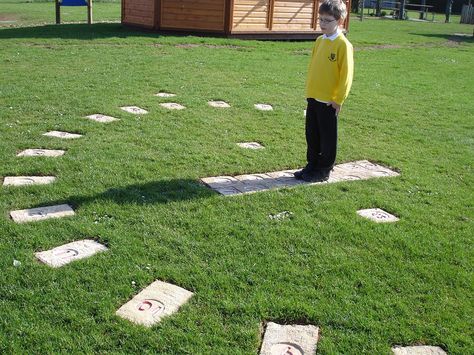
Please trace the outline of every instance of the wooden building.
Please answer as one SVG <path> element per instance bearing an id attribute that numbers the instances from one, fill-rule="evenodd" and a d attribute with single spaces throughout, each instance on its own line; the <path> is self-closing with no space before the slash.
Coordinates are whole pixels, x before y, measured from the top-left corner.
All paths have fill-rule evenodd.
<path id="1" fill-rule="evenodd" d="M 314 38 L 321 33 L 319 26 L 317 12 L 320 0 L 122 0 L 122 24 L 159 31 L 167 31 L 189 33 L 206 33 L 231 37 L 266 38 L 297 39 Z M 348 30 L 349 18 L 347 18 L 344 25 L 345 30 Z M 351 0 L 345 0 L 349 13 Z"/>

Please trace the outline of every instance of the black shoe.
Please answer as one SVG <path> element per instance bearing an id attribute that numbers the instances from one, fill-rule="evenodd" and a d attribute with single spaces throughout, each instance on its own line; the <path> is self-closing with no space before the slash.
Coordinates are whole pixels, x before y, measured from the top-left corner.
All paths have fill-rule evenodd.
<path id="1" fill-rule="evenodd" d="M 318 171 L 314 171 L 302 174 L 301 179 L 307 182 L 323 182 L 328 180 L 330 175 L 329 171 L 328 171 L 316 170 Z"/>
<path id="2" fill-rule="evenodd" d="M 297 179 L 302 179 L 302 176 L 305 174 L 311 173 L 313 171 L 312 167 L 308 164 L 301 170 L 294 172 L 294 177 Z"/>

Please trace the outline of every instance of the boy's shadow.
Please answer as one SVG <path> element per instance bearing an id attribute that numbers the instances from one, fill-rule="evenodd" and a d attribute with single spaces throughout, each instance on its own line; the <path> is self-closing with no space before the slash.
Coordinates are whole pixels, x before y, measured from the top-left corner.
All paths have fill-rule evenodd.
<path id="1" fill-rule="evenodd" d="M 95 202 L 102 201 L 110 201 L 119 204 L 133 204 L 137 205 L 164 204 L 172 202 L 208 198 L 216 195 L 216 192 L 195 180 L 185 179 L 174 179 L 170 180 L 155 181 L 143 184 L 137 184 L 121 187 L 111 188 L 101 193 L 93 195 L 84 195 L 72 196 L 66 199 L 40 204 L 37 207 L 48 205 L 68 204 L 75 208 Z"/>

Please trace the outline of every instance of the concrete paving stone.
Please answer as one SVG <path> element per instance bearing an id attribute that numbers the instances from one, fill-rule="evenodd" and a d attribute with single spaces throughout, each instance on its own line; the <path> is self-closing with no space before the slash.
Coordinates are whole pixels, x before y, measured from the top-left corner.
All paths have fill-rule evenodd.
<path id="1" fill-rule="evenodd" d="M 144 289 L 138 294 L 120 308 L 116 313 L 120 317 L 127 319 L 137 324 L 150 327 L 159 322 L 165 317 L 177 312 L 180 307 L 184 304 L 192 297 L 193 293 L 177 286 L 157 280 Z"/>
<path id="2" fill-rule="evenodd" d="M 120 107 L 122 110 L 132 114 L 139 115 L 143 115 L 148 113 L 148 111 L 139 107 L 135 106 L 123 106 L 125 107 Z"/>
<path id="3" fill-rule="evenodd" d="M 84 117 L 86 118 L 97 122 L 104 123 L 109 123 L 114 121 L 118 121 L 119 119 L 114 117 L 100 114 L 94 114 Z"/>
<path id="4" fill-rule="evenodd" d="M 394 347 L 393 346 L 392 351 L 394 355 L 447 355 L 447 354 L 442 348 L 435 346 L 409 346 L 407 347 Z"/>
<path id="5" fill-rule="evenodd" d="M 255 142 L 240 142 L 242 143 L 237 143 L 238 146 L 242 148 L 249 149 L 257 150 L 258 149 L 262 149 L 265 147 L 260 144 L 261 143 Z"/>
<path id="6" fill-rule="evenodd" d="M 10 215 L 13 220 L 18 223 L 23 223 L 37 221 L 54 218 L 58 218 L 75 215 L 75 213 L 71 206 L 65 204 L 60 205 L 50 206 L 21 210 L 11 211 Z"/>
<path id="7" fill-rule="evenodd" d="M 254 104 L 254 106 L 257 110 L 266 111 L 272 111 L 273 109 L 273 107 L 271 105 L 267 104 Z"/>
<path id="8" fill-rule="evenodd" d="M 177 103 L 161 103 L 160 106 L 161 106 L 168 109 L 173 110 L 181 110 L 185 109 L 185 106 L 182 105 Z"/>
<path id="9" fill-rule="evenodd" d="M 166 98 L 175 97 L 176 95 L 176 94 L 164 92 L 160 92 L 160 93 L 155 94 L 155 96 L 160 97 Z"/>
<path id="10" fill-rule="evenodd" d="M 67 132 L 59 131 L 50 131 L 48 132 L 43 134 L 44 136 L 55 137 L 63 139 L 76 139 L 82 137 L 82 135 L 80 134 L 76 134 Z"/>
<path id="11" fill-rule="evenodd" d="M 49 184 L 54 182 L 56 178 L 57 177 L 51 176 L 9 176 L 4 178 L 3 185 L 6 186 L 13 186 L 32 185 L 36 185 Z"/>
<path id="12" fill-rule="evenodd" d="M 335 166 L 328 180 L 323 182 L 307 182 L 295 179 L 293 173 L 298 170 L 288 170 L 264 173 L 239 175 L 234 177 L 226 176 L 203 178 L 202 181 L 211 188 L 225 195 L 233 195 L 238 194 L 237 190 L 246 193 L 260 191 L 264 190 L 263 187 L 272 188 L 291 187 L 297 185 L 306 184 L 311 185 L 333 183 L 343 181 L 364 180 L 374 178 L 394 176 L 398 176 L 399 174 L 385 167 L 365 161 L 361 161 L 358 163 L 354 162 L 341 164 Z M 239 183 L 243 185 L 238 186 Z"/>
<path id="13" fill-rule="evenodd" d="M 35 256 L 42 262 L 54 268 L 63 266 L 73 261 L 89 257 L 99 252 L 102 252 L 108 250 L 105 246 L 90 239 L 81 240 L 73 242 L 45 251 L 35 253 Z"/>
<path id="14" fill-rule="evenodd" d="M 61 156 L 65 154 L 65 150 L 60 150 L 40 149 L 27 149 L 17 154 L 17 156 L 22 157 L 40 157 L 38 156 L 45 157 L 56 157 Z"/>
<path id="15" fill-rule="evenodd" d="M 217 108 L 227 108 L 231 107 L 227 102 L 223 101 L 208 101 L 209 106 Z"/>
<path id="16" fill-rule="evenodd" d="M 357 214 L 363 217 L 371 220 L 375 222 L 380 223 L 395 222 L 399 220 L 397 217 L 381 209 L 377 208 L 373 208 L 371 209 L 367 209 L 359 210 L 358 209 Z"/>
<path id="17" fill-rule="evenodd" d="M 281 325 L 271 322 L 269 322 L 266 327 L 262 346 L 260 351 L 260 355 L 311 355 L 316 354 L 318 339 L 319 341 L 319 328 L 313 325 Z"/>

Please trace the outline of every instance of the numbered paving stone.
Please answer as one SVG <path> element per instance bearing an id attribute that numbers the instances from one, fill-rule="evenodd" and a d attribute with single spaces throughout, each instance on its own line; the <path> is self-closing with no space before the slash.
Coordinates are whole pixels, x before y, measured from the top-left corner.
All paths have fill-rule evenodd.
<path id="1" fill-rule="evenodd" d="M 17 156 L 26 157 L 36 157 L 40 156 L 45 157 L 56 157 L 61 156 L 65 154 L 65 150 L 59 150 L 39 149 L 27 149 L 17 154 Z"/>
<path id="2" fill-rule="evenodd" d="M 304 355 L 315 354 L 317 349 L 317 343 L 319 339 L 319 328 L 312 325 L 281 325 L 271 322 L 269 322 L 266 327 L 262 345 L 260 355 Z"/>
<path id="3" fill-rule="evenodd" d="M 74 210 L 70 206 L 66 204 L 51 206 L 22 210 L 11 211 L 10 215 L 13 220 L 18 223 L 23 223 L 37 221 L 54 218 L 59 218 L 69 216 L 71 216 L 75 214 Z"/>
<path id="4" fill-rule="evenodd" d="M 163 92 L 161 92 L 156 94 L 155 95 L 155 96 L 160 97 L 167 98 L 174 97 L 177 95 L 175 94 Z"/>
<path id="5" fill-rule="evenodd" d="M 378 208 L 373 208 L 375 209 L 365 209 L 357 211 L 357 213 L 361 216 L 376 222 L 379 223 L 395 222 L 399 220 L 397 217 L 383 210 Z"/>
<path id="6" fill-rule="evenodd" d="M 80 134 L 75 134 L 67 132 L 57 131 L 51 131 L 43 134 L 44 136 L 55 137 L 63 139 L 76 139 L 82 137 L 82 135 Z"/>
<path id="7" fill-rule="evenodd" d="M 91 115 L 85 117 L 85 118 L 98 122 L 103 123 L 107 123 L 115 121 L 118 121 L 119 119 L 114 117 L 100 114 L 93 114 Z"/>
<path id="8" fill-rule="evenodd" d="M 185 109 L 185 106 L 182 105 L 177 103 L 161 103 L 160 106 L 161 106 L 168 109 L 173 110 L 181 110 Z"/>
<path id="9" fill-rule="evenodd" d="M 123 106 L 125 107 L 121 107 L 121 109 L 127 112 L 132 114 L 139 115 L 147 114 L 148 112 L 148 111 L 136 106 Z"/>
<path id="10" fill-rule="evenodd" d="M 47 251 L 39 252 L 35 253 L 35 256 L 42 262 L 54 268 L 63 266 L 73 261 L 86 258 L 100 252 L 108 250 L 105 246 L 92 240 L 85 240 L 77 241 L 66 244 Z"/>
<path id="11" fill-rule="evenodd" d="M 398 355 L 447 355 L 447 354 L 444 350 L 439 347 L 435 346 L 410 346 L 408 347 L 396 347 L 392 348 L 392 350 L 393 354 Z"/>
<path id="12" fill-rule="evenodd" d="M 11 177 L 5 177 L 3 183 L 4 186 L 15 186 L 30 185 L 34 185 L 49 184 L 55 181 L 56 178 L 53 176 L 13 176 Z"/>
<path id="13" fill-rule="evenodd" d="M 229 108 L 230 106 L 229 104 L 223 101 L 209 101 L 208 103 L 211 107 L 220 108 Z"/>
<path id="14" fill-rule="evenodd" d="M 273 107 L 271 105 L 267 104 L 255 104 L 254 106 L 257 110 L 266 111 L 272 111 L 273 109 Z"/>
<path id="15" fill-rule="evenodd" d="M 174 285 L 157 280 L 144 289 L 131 300 L 121 307 L 116 313 L 120 317 L 127 319 L 135 323 L 149 327 L 161 321 L 165 317 L 177 312 L 180 306 L 187 302 L 193 293 L 182 288 Z"/>
<path id="16" fill-rule="evenodd" d="M 238 146 L 242 148 L 249 149 L 257 150 L 258 149 L 263 149 L 264 147 L 260 144 L 257 142 L 240 142 L 242 143 L 237 143 Z"/>

